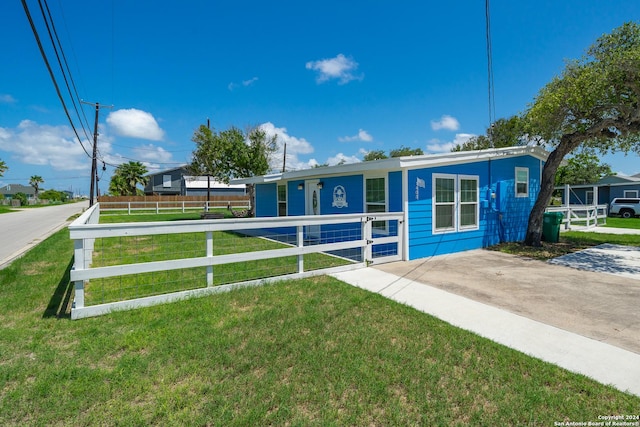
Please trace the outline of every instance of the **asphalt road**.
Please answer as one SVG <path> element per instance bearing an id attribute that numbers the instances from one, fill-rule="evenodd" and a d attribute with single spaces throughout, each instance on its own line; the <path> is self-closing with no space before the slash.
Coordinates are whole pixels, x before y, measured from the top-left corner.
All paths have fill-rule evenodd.
<path id="1" fill-rule="evenodd" d="M 4 214 L 0 214 L 0 269 L 4 268 L 17 258 L 58 230 L 69 224 L 68 219 L 73 215 L 79 213 L 88 208 L 88 201 L 38 208 L 30 208 Z"/>

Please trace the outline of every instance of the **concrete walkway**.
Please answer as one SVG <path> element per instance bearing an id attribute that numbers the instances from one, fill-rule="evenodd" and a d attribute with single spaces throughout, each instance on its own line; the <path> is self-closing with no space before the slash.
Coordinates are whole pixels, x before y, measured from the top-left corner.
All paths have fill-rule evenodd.
<path id="1" fill-rule="evenodd" d="M 606 227 L 600 226 L 594 227 L 572 226 L 571 230 L 565 230 L 562 226 L 560 231 L 572 231 L 589 232 L 609 234 L 623 234 L 640 235 L 640 229 L 617 228 L 611 227 Z"/>
<path id="2" fill-rule="evenodd" d="M 529 355 L 554 364 L 571 371 L 585 375 L 597 381 L 640 396 L 640 354 L 636 353 L 540 322 L 421 283 L 373 268 L 357 270 L 334 274 L 337 279 L 361 288 L 374 292 L 432 315 L 455 326 L 462 328 Z"/>

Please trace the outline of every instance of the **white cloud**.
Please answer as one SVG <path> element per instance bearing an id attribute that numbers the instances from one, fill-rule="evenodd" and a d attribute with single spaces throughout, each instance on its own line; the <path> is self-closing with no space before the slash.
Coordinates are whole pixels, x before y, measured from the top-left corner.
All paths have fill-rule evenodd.
<path id="1" fill-rule="evenodd" d="M 461 127 L 457 119 L 451 116 L 447 115 L 443 115 L 439 121 L 431 121 L 431 128 L 436 131 L 444 129 L 445 130 L 456 131 Z"/>
<path id="2" fill-rule="evenodd" d="M 159 126 L 152 114 L 138 109 L 122 109 L 110 113 L 106 120 L 115 133 L 122 136 L 150 140 L 159 141 L 164 138 L 164 132 Z"/>
<path id="3" fill-rule="evenodd" d="M 240 84 L 232 82 L 233 83 L 229 83 L 228 88 L 231 91 L 241 86 L 247 87 L 253 85 L 257 80 L 258 82 L 258 77 L 254 77 L 250 79 L 242 81 Z"/>
<path id="4" fill-rule="evenodd" d="M 361 141 L 365 142 L 369 142 L 373 141 L 373 137 L 366 131 L 360 128 L 358 134 L 351 136 L 340 137 L 337 139 L 341 142 Z"/>
<path id="5" fill-rule="evenodd" d="M 460 133 L 462 134 L 456 134 L 454 140 L 447 142 L 443 142 L 437 139 L 430 140 L 426 147 L 427 153 L 440 153 L 449 152 L 455 147 L 463 144 L 471 138 L 477 136 L 474 134 Z"/>
<path id="6" fill-rule="evenodd" d="M 145 145 L 133 148 L 134 157 L 142 162 L 146 162 L 150 163 L 154 162 L 163 163 L 172 163 L 172 154 L 160 146 L 156 146 L 152 144 L 147 144 L 149 145 Z"/>
<path id="7" fill-rule="evenodd" d="M 357 157 L 355 156 L 348 156 L 342 153 L 339 153 L 334 156 L 327 159 L 327 165 L 332 166 L 341 164 L 345 164 L 358 163 L 362 161 Z"/>
<path id="8" fill-rule="evenodd" d="M 353 74 L 357 69 L 359 64 L 350 57 L 348 58 L 342 54 L 338 54 L 335 58 L 330 58 L 306 62 L 305 68 L 319 72 L 316 78 L 316 83 L 322 83 L 332 79 L 337 79 L 339 84 L 345 84 L 353 80 L 362 80 L 363 74 L 357 75 Z"/>
<path id="9" fill-rule="evenodd" d="M 11 95 L 9 94 L 0 94 L 0 103 L 12 104 L 18 101 Z"/>
<path id="10" fill-rule="evenodd" d="M 310 163 L 301 161 L 298 157 L 299 154 L 308 154 L 313 153 L 314 149 L 312 145 L 304 138 L 298 138 L 287 134 L 287 129 L 283 127 L 279 128 L 269 121 L 260 125 L 260 128 L 266 133 L 267 137 L 271 137 L 277 134 L 277 147 L 276 152 L 272 155 L 271 164 L 272 169 L 278 171 L 282 170 L 284 154 L 284 147 L 286 143 L 286 170 L 292 170 L 304 169 L 314 166 Z"/>
<path id="11" fill-rule="evenodd" d="M 38 165 L 48 165 L 57 170 L 84 170 L 90 167 L 90 159 L 80 145 L 70 127 L 66 126 L 57 126 L 41 125 L 29 120 L 24 120 L 14 129 L 0 128 L 0 150 L 11 153 L 13 159 L 25 164 Z M 83 144 L 90 153 L 92 143 L 84 139 Z M 104 146 L 105 151 L 110 150 L 110 144 Z M 99 145 L 102 154 L 104 148 Z"/>

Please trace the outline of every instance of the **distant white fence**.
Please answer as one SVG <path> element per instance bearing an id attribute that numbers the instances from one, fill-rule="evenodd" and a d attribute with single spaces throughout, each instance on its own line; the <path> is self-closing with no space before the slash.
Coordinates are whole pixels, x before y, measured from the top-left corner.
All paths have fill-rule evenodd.
<path id="1" fill-rule="evenodd" d="M 588 228 L 606 224 L 606 220 L 608 212 L 608 205 L 605 204 L 601 205 L 585 205 L 551 206 L 546 208 L 545 212 L 562 212 L 564 216 L 562 222 L 564 225 L 565 230 L 569 230 L 573 226 L 586 227 Z"/>
<path id="2" fill-rule="evenodd" d="M 299 278 L 364 267 L 373 262 L 378 263 L 401 260 L 403 255 L 404 213 L 349 214 L 339 215 L 176 221 L 133 223 L 98 224 L 103 203 L 97 203 L 69 226 L 70 236 L 74 243 L 74 264 L 71 274 L 75 294 L 71 314 L 72 319 L 101 315 L 114 311 L 148 306 L 226 291 L 239 287 L 259 285 L 274 279 Z M 289 273 L 277 276 L 253 277 L 249 280 L 236 280 L 244 275 L 249 265 L 261 266 L 292 261 L 294 265 L 287 265 Z M 91 293 L 110 292 L 110 301 L 85 304 L 85 293 L 88 287 Z M 100 283 L 109 280 L 119 280 L 127 285 L 112 291 L 97 290 L 93 282 Z M 185 237 L 171 252 L 161 252 L 159 256 L 154 255 L 155 251 L 171 246 L 170 241 Z M 221 283 L 217 278 L 226 265 L 235 267 Z M 190 289 L 176 291 L 186 280 L 187 273 L 194 284 Z M 108 251 L 129 256 L 105 260 Z M 131 298 L 130 292 L 139 288 L 150 291 Z M 336 261 L 339 265 L 325 268 L 327 259 Z M 258 243 L 263 247 L 247 247 L 243 242 Z M 166 293 L 163 288 L 169 281 L 172 291 Z M 228 245 L 221 255 L 217 248 Z M 185 274 L 175 278 L 170 274 Z M 380 229 L 381 220 L 386 226 Z"/>
<path id="3" fill-rule="evenodd" d="M 250 205 L 249 201 L 235 200 L 223 201 L 225 200 L 218 200 L 214 201 L 129 201 L 107 202 L 100 202 L 102 214 L 108 214 L 110 213 L 121 214 L 125 212 L 130 215 L 136 214 L 155 213 L 153 214 L 197 211 L 202 211 L 217 208 L 249 209 Z"/>

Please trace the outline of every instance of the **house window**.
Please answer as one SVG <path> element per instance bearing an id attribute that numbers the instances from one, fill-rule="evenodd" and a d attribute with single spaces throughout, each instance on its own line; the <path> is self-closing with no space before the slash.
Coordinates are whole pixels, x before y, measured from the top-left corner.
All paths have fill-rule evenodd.
<path id="1" fill-rule="evenodd" d="M 381 177 L 369 178 L 365 180 L 365 209 L 366 213 L 371 213 L 386 212 L 386 193 L 385 178 Z M 386 221 L 375 221 L 371 224 L 374 230 L 382 231 L 386 231 Z"/>
<path id="2" fill-rule="evenodd" d="M 287 214 L 287 196 L 286 185 L 278 185 L 277 187 L 278 201 L 278 216 L 286 216 Z"/>
<path id="3" fill-rule="evenodd" d="M 459 227 L 461 229 L 478 228 L 478 215 L 479 211 L 478 196 L 478 177 L 463 176 L 459 177 L 460 204 Z"/>
<path id="4" fill-rule="evenodd" d="M 515 187 L 516 197 L 529 197 L 529 168 L 517 167 L 515 169 Z"/>
<path id="5" fill-rule="evenodd" d="M 440 174 L 434 174 L 433 179 L 433 210 L 434 214 L 433 223 L 433 233 L 457 231 L 465 231 L 479 228 L 479 180 L 478 176 Z"/>
<path id="6" fill-rule="evenodd" d="M 435 206 L 435 230 L 440 231 L 455 230 L 455 175 L 444 175 L 438 176 L 434 175 L 434 186 L 433 186 L 435 194 L 434 200 Z"/>
<path id="7" fill-rule="evenodd" d="M 172 179 L 171 175 L 163 175 L 163 188 L 170 188 L 172 185 Z"/>
<path id="8" fill-rule="evenodd" d="M 623 193 L 623 197 L 628 198 L 637 198 L 638 196 L 638 190 L 624 190 Z"/>

